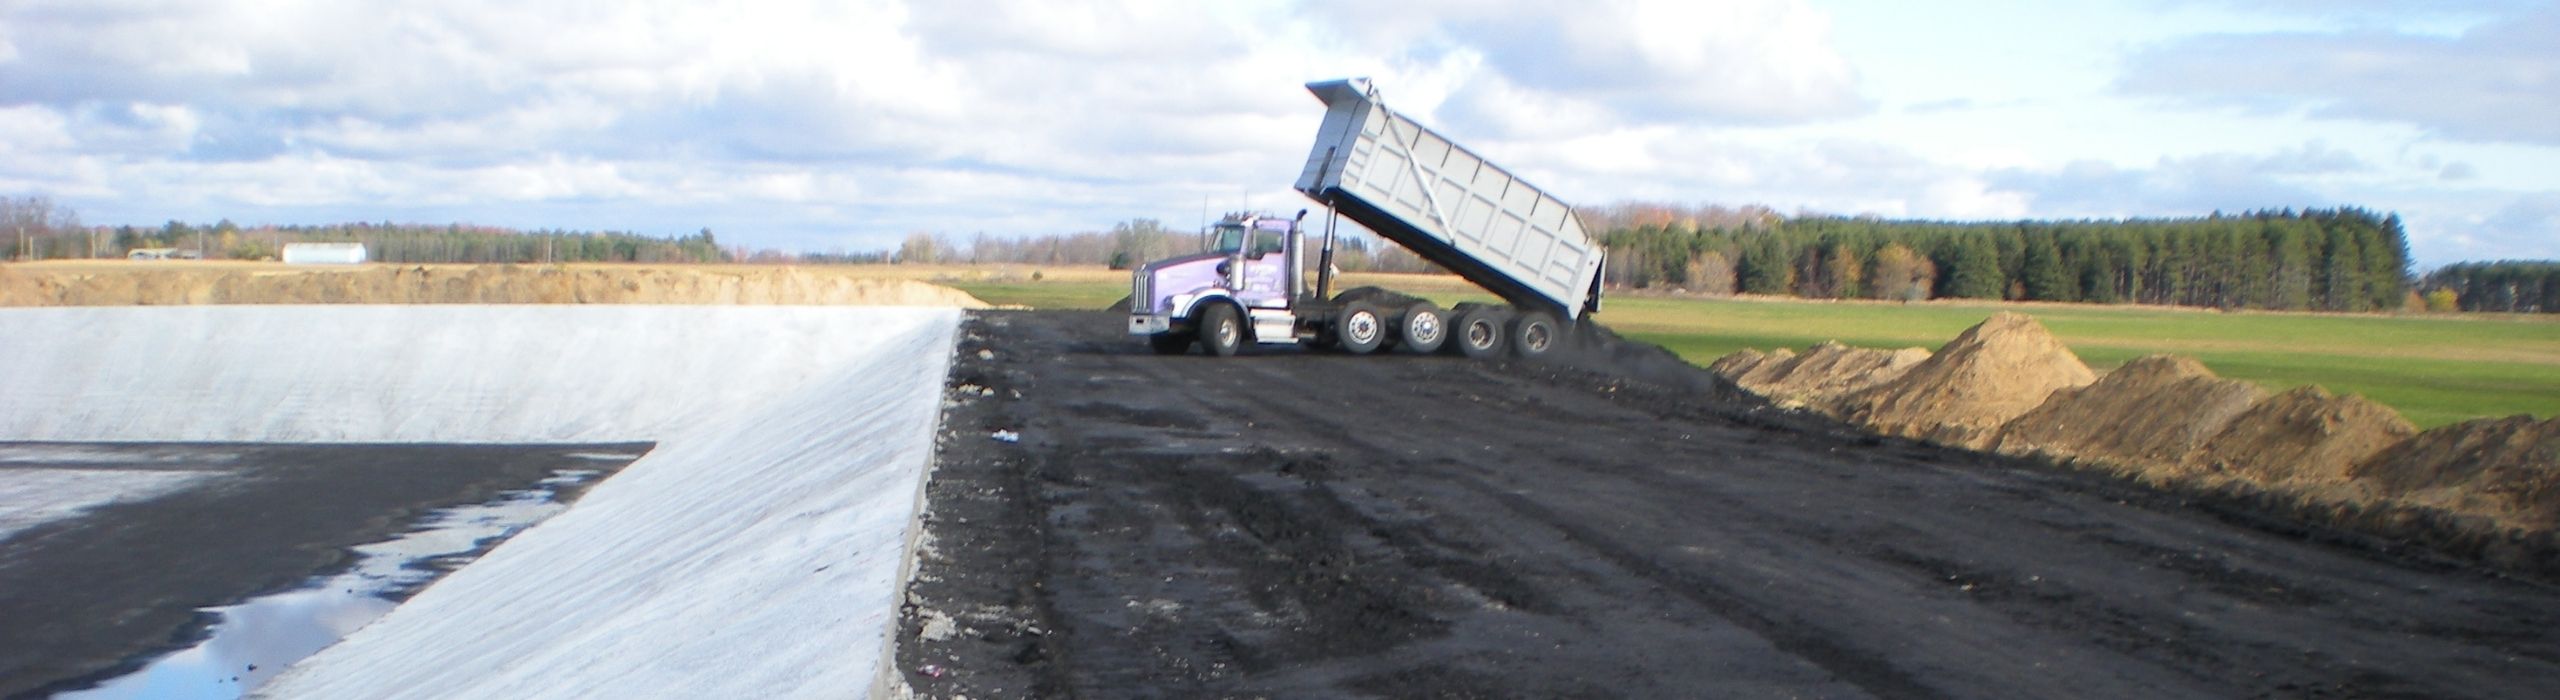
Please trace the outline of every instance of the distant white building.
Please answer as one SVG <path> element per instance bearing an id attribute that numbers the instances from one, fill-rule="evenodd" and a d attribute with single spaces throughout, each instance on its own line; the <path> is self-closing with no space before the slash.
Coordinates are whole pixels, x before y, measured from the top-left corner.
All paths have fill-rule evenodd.
<path id="1" fill-rule="evenodd" d="M 281 254 L 281 261 L 288 264 L 360 264 L 368 261 L 367 249 L 361 242 L 303 242 L 284 244 Z"/>

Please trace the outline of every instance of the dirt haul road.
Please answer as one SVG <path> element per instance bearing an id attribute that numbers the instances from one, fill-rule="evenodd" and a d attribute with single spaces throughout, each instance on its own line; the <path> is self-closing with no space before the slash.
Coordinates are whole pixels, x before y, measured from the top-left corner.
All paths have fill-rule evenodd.
<path id="1" fill-rule="evenodd" d="M 954 367 L 938 468 L 929 485 L 928 537 L 898 643 L 903 679 L 925 697 L 1016 697 L 2560 697 L 2560 589 L 2407 558 L 2241 514 L 2218 514 L 2128 485 L 2027 463 L 1866 436 L 1827 422 L 1615 374 L 1436 357 L 1361 357 L 1281 351 L 1230 359 L 1152 356 L 1108 313 L 992 313 L 971 320 Z"/>

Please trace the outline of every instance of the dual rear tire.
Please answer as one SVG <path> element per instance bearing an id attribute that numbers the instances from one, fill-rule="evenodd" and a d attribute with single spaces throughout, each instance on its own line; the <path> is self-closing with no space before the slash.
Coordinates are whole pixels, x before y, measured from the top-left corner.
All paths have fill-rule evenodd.
<path id="1" fill-rule="evenodd" d="M 1437 351 L 1447 342 L 1447 316 L 1430 302 L 1413 302 L 1391 316 L 1384 307 L 1369 301 L 1356 301 L 1345 305 L 1336 330 L 1341 348 L 1353 354 L 1369 354 L 1386 348 L 1390 341 L 1411 353 L 1425 354 Z"/>
<path id="2" fill-rule="evenodd" d="M 1497 359 L 1505 353 L 1510 315 L 1507 310 L 1498 307 L 1462 305 L 1454 325 L 1453 339 L 1459 353 L 1471 359 Z"/>
<path id="3" fill-rule="evenodd" d="M 1564 338 L 1561 325 L 1552 314 L 1541 311 L 1515 313 L 1508 308 L 1489 306 L 1467 306 L 1460 310 L 1453 325 L 1452 339 L 1459 353 L 1474 359 L 1491 359 L 1510 356 L 1526 359 L 1540 359 L 1559 349 Z"/>

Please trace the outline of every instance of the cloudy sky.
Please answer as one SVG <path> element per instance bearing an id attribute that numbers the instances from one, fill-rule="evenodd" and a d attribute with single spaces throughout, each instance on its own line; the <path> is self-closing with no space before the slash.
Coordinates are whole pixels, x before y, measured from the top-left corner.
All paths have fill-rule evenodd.
<path id="1" fill-rule="evenodd" d="M 2464 259 L 2560 257 L 2560 0 L 2100 0 L 2076 3 L 1865 0 L 1488 0 L 1152 2 L 818 0 L 688 1 L 0 0 L 0 194 L 52 196 L 95 225 L 229 218 L 245 224 L 399 220 L 686 234 L 708 226 L 727 243 L 807 251 L 887 249 L 909 231 L 1019 235 L 1093 230 L 1142 216 L 1189 228 L 1205 209 L 1302 207 L 1290 189 L 1323 109 L 1301 86 L 1310 80 L 1369 75 L 1388 102 L 1577 203 L 1763 204 L 1784 211 L 1959 219 L 2189 215 L 2257 208 L 2356 205 L 2403 215 L 2421 268 Z"/>

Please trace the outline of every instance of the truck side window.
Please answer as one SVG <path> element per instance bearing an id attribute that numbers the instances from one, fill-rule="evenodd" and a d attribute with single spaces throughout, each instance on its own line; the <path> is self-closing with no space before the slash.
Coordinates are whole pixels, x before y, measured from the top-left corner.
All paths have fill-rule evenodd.
<path id="1" fill-rule="evenodd" d="M 1254 243 L 1249 254 L 1254 257 L 1261 257 L 1268 254 L 1279 252 L 1283 250 L 1283 233 L 1265 230 L 1256 230 L 1254 238 Z"/>

